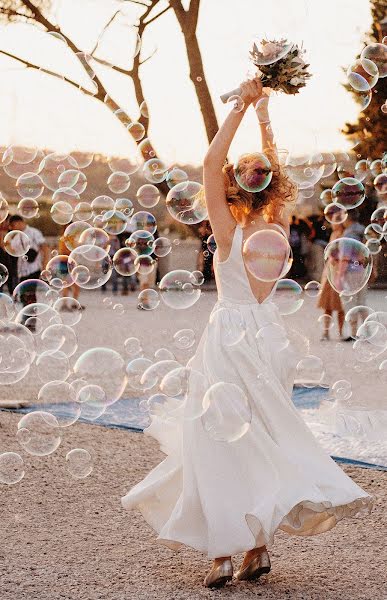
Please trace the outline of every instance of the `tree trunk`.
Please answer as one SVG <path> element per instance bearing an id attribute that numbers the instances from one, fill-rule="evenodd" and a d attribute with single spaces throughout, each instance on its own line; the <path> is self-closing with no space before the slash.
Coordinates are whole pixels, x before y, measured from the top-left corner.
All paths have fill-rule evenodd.
<path id="1" fill-rule="evenodd" d="M 200 0 L 191 0 L 188 10 L 185 10 L 181 0 L 170 0 L 170 5 L 174 11 L 184 37 L 187 55 L 190 71 L 190 78 L 194 85 L 204 123 L 208 141 L 210 144 L 219 128 L 216 115 L 206 79 L 204 74 L 202 57 L 196 34 L 200 4 Z"/>
<path id="2" fill-rule="evenodd" d="M 199 103 L 206 131 L 208 141 L 209 145 L 217 132 L 219 128 L 217 119 L 213 103 L 207 83 L 205 78 L 201 53 L 196 34 L 192 34 L 183 32 L 186 46 L 187 54 L 190 70 L 190 78 L 194 85 L 196 93 Z"/>

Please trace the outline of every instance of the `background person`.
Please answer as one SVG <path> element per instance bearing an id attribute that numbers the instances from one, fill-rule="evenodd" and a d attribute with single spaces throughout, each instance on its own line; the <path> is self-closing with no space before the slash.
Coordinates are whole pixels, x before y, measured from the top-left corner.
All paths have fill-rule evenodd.
<path id="1" fill-rule="evenodd" d="M 49 249 L 45 239 L 40 230 L 34 227 L 27 225 L 22 217 L 18 215 L 12 215 L 9 220 L 9 226 L 10 230 L 15 230 L 22 231 L 28 236 L 30 243 L 30 248 L 26 254 L 27 260 L 23 257 L 19 257 L 17 262 L 18 276 L 20 282 L 30 279 L 39 279 L 41 272 L 45 268 L 49 258 Z M 23 306 L 36 302 L 36 286 L 30 286 L 28 292 L 21 295 L 21 301 Z"/>

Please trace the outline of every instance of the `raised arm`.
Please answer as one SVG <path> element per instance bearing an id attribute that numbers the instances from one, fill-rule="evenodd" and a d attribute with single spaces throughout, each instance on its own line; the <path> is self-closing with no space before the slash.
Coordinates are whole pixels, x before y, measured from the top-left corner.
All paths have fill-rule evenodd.
<path id="1" fill-rule="evenodd" d="M 240 96 L 244 104 L 244 109 L 240 112 L 232 110 L 212 141 L 204 160 L 204 180 L 205 194 L 209 218 L 216 241 L 218 247 L 227 246 L 230 241 L 236 223 L 230 211 L 227 201 L 224 186 L 224 179 L 222 171 L 231 143 L 249 105 L 260 97 L 262 90 L 262 85 L 258 78 L 250 81 L 243 82 L 240 87 L 241 91 Z"/>
<path id="2" fill-rule="evenodd" d="M 262 96 L 255 105 L 255 110 L 259 123 L 261 133 L 262 147 L 262 152 L 267 153 L 269 158 L 276 161 L 278 164 L 278 154 L 274 138 L 269 112 L 269 94 L 264 91 Z"/>

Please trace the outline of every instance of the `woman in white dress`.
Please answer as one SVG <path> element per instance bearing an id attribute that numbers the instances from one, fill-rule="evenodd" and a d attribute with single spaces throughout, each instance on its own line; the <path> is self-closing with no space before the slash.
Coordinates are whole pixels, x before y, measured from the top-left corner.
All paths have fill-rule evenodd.
<path id="1" fill-rule="evenodd" d="M 262 145 L 273 166 L 273 178 L 264 192 L 250 193 L 239 188 L 230 165 L 224 165 L 230 145 L 248 107 L 262 97 L 262 86 L 258 79 L 241 84 L 241 97 L 245 106 L 241 112 L 231 111 L 210 146 L 204 162 L 204 187 L 209 216 L 217 244 L 214 264 L 218 289 L 218 300 L 194 356 L 189 363 L 189 383 L 185 401 L 171 397 L 167 411 L 154 415 L 146 433 L 157 439 L 166 458 L 121 500 L 127 510 L 137 507 L 158 534 L 158 540 L 175 550 L 183 544 L 206 554 L 215 561 L 203 584 L 209 587 L 220 587 L 233 578 L 232 555 L 245 551 L 244 561 L 235 576 L 238 580 L 255 579 L 271 569 L 267 547 L 272 547 L 275 532 L 279 529 L 293 535 L 309 536 L 328 531 L 342 518 L 370 511 L 372 498 L 351 480 L 321 448 L 292 403 L 291 396 L 295 359 L 291 348 L 277 333 L 283 329 L 279 311 L 271 299 L 276 285 L 256 279 L 246 270 L 242 250 L 243 242 L 255 232 L 268 229 L 288 233 L 288 221 L 284 211 L 286 203 L 294 198 L 294 188 L 279 168 L 267 113 L 261 126 Z M 252 167 L 247 156 L 246 169 Z"/>

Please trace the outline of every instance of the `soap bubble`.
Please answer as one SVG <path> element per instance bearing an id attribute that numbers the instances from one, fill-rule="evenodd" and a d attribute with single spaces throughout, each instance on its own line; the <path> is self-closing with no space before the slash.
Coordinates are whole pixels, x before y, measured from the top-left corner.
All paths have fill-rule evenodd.
<path id="1" fill-rule="evenodd" d="M 383 172 L 383 167 L 381 159 L 375 159 L 375 160 L 371 162 L 370 169 L 372 173 L 374 176 L 375 177 Z"/>
<path id="2" fill-rule="evenodd" d="M 80 239 L 83 232 L 90 229 L 90 225 L 84 221 L 76 221 L 78 222 L 71 223 L 67 226 L 62 237 L 63 241 L 70 252 L 75 249 L 78 245 L 82 245 Z"/>
<path id="3" fill-rule="evenodd" d="M 347 209 L 342 205 L 338 203 L 332 203 L 326 206 L 324 210 L 324 214 L 325 218 L 329 223 L 334 224 L 340 224 L 344 222 L 347 218 L 348 214 Z"/>
<path id="4" fill-rule="evenodd" d="M 276 42 L 266 41 L 259 41 L 258 43 L 254 43 L 253 49 L 251 54 L 255 65 L 267 65 L 272 64 L 285 57 L 295 45 L 283 37 Z"/>
<path id="5" fill-rule="evenodd" d="M 153 289 L 150 288 L 143 290 L 139 293 L 138 298 L 138 306 L 145 310 L 154 310 L 159 306 L 160 302 L 160 297 L 157 291 Z"/>
<path id="6" fill-rule="evenodd" d="M 379 75 L 379 71 L 375 63 L 370 60 L 365 58 L 357 59 L 348 69 L 347 72 L 348 81 L 354 90 L 361 92 L 367 92 L 376 85 Z"/>
<path id="7" fill-rule="evenodd" d="M 170 240 L 168 238 L 164 237 L 160 237 L 153 241 L 152 252 L 156 256 L 161 258 L 166 256 L 170 253 L 172 248 L 172 244 Z"/>
<path id="8" fill-rule="evenodd" d="M 46 350 L 51 352 L 61 350 L 67 357 L 71 357 L 76 351 L 78 347 L 78 342 L 77 337 L 73 329 L 67 325 L 57 323 L 49 326 L 43 331 L 41 338 L 45 352 Z"/>
<path id="9" fill-rule="evenodd" d="M 234 176 L 239 186 L 243 189 L 250 192 L 258 192 L 264 190 L 270 183 L 273 175 L 271 163 L 265 155 L 261 153 L 255 153 L 253 154 L 245 154 L 240 157 L 234 167 Z"/>
<path id="10" fill-rule="evenodd" d="M 128 220 L 124 213 L 116 209 L 111 211 L 107 211 L 102 218 L 102 228 L 110 235 L 119 235 L 126 230 Z"/>
<path id="11" fill-rule="evenodd" d="M 0 194 L 0 223 L 4 222 L 7 218 L 9 213 L 9 207 L 8 203 L 2 196 L 1 191 Z"/>
<path id="12" fill-rule="evenodd" d="M 61 442 L 61 433 L 58 422 L 54 415 L 43 411 L 33 411 L 23 416 L 18 423 L 17 439 L 19 443 L 27 453 L 36 456 L 46 456 L 52 454 L 59 446 Z"/>
<path id="13" fill-rule="evenodd" d="M 0 483 L 8 485 L 12 485 L 17 483 L 22 480 L 25 474 L 24 467 L 24 463 L 22 457 L 18 454 L 14 452 L 5 452 L 0 455 Z"/>
<path id="14" fill-rule="evenodd" d="M 55 417 L 59 427 L 67 427 L 73 424 L 79 419 L 81 412 L 81 405 L 76 399 L 76 395 L 73 388 L 66 381 L 58 380 L 53 380 L 44 384 L 40 390 L 38 396 L 38 402 L 41 406 L 41 410 L 48 412 Z"/>
<path id="15" fill-rule="evenodd" d="M 160 199 L 160 193 L 157 187 L 151 184 L 143 184 L 138 190 L 136 196 L 139 204 L 145 208 L 152 208 L 157 205 Z"/>
<path id="16" fill-rule="evenodd" d="M 11 320 L 15 313 L 15 306 L 12 298 L 8 295 L 0 292 L 0 322 L 3 322 Z"/>
<path id="17" fill-rule="evenodd" d="M 354 173 L 354 178 L 355 178 L 359 181 L 363 181 L 367 179 L 369 172 L 369 165 L 367 160 L 363 159 L 357 162 L 355 166 Z"/>
<path id="18" fill-rule="evenodd" d="M 145 133 L 145 128 L 141 123 L 137 122 L 133 122 L 128 125 L 127 128 L 128 131 L 134 139 L 135 141 L 139 141 L 144 137 Z"/>
<path id="19" fill-rule="evenodd" d="M 321 155 L 323 159 L 324 169 L 322 176 L 321 174 L 321 179 L 329 177 L 333 174 L 336 169 L 337 165 L 336 156 L 332 153 L 327 152 L 323 152 Z"/>
<path id="20" fill-rule="evenodd" d="M 379 195 L 383 195 L 387 193 L 387 174 L 383 173 L 380 173 L 382 174 L 377 175 L 373 183 L 375 188 Z"/>
<path id="21" fill-rule="evenodd" d="M 44 187 L 42 180 L 37 174 L 28 172 L 23 174 L 17 179 L 16 184 L 16 188 L 18 193 L 21 198 L 29 198 L 36 199 L 40 197 L 43 193 Z"/>
<path id="22" fill-rule="evenodd" d="M 280 279 L 277 284 L 272 299 L 273 303 L 276 305 L 281 315 L 288 315 L 293 314 L 300 309 L 304 302 L 302 295 L 302 287 L 295 281 L 291 279 Z"/>
<path id="23" fill-rule="evenodd" d="M 180 349 L 187 349 L 191 347 L 195 344 L 195 332 L 191 329 L 183 329 L 176 332 L 173 337 L 175 346 Z"/>
<path id="24" fill-rule="evenodd" d="M 375 64 L 378 70 L 379 77 L 383 78 L 387 76 L 387 48 L 385 44 L 376 43 L 376 42 L 368 45 L 364 48 L 361 54 L 361 59 L 366 60 Z"/>
<path id="25" fill-rule="evenodd" d="M 209 328 L 213 330 L 213 335 L 219 337 L 221 339 L 221 343 L 228 347 L 237 346 L 245 336 L 247 327 L 244 317 L 238 309 L 220 307 L 213 311 L 210 316 L 209 323 Z"/>
<path id="26" fill-rule="evenodd" d="M 4 238 L 3 242 L 3 246 L 6 252 L 10 255 L 16 257 L 20 257 L 27 253 L 31 246 L 30 240 L 26 233 L 22 231 L 16 230 L 12 230 L 7 233 Z"/>
<path id="27" fill-rule="evenodd" d="M 270 282 L 277 281 L 289 271 L 292 263 L 292 255 L 290 246 L 283 234 L 271 229 L 263 229 L 255 232 L 243 243 L 243 257 L 246 268 L 256 279 L 263 281 Z"/>
<path id="28" fill-rule="evenodd" d="M 153 250 L 154 236 L 149 232 L 145 230 L 137 230 L 126 240 L 125 244 L 127 248 L 133 250 L 137 255 L 141 255 L 143 256 L 152 254 Z"/>
<path id="29" fill-rule="evenodd" d="M 159 287 L 161 297 L 164 303 L 171 308 L 178 309 L 184 309 L 189 308 L 195 304 L 199 299 L 201 294 L 201 290 L 197 288 L 197 283 L 195 278 L 192 273 L 186 270 L 177 269 L 168 273 L 160 280 Z"/>
<path id="30" fill-rule="evenodd" d="M 37 371 L 39 379 L 44 383 L 54 381 L 64 381 L 70 376 L 70 365 L 67 356 L 61 351 L 46 351 L 39 355 L 36 361 Z"/>
<path id="31" fill-rule="evenodd" d="M 82 194 L 85 190 L 87 186 L 87 179 L 84 173 L 76 169 L 70 169 L 61 173 L 58 178 L 58 183 L 61 188 L 72 188 L 78 194 Z"/>
<path id="32" fill-rule="evenodd" d="M 96 347 L 87 350 L 78 358 L 74 366 L 74 373 L 78 378 L 82 378 L 88 384 L 98 385 L 104 390 L 107 399 L 105 404 L 110 405 L 117 401 L 124 392 L 127 380 L 125 372 L 125 364 L 121 356 L 115 351 L 109 348 L 100 347 Z"/>
<path id="33" fill-rule="evenodd" d="M 93 469 L 92 458 L 88 451 L 80 448 L 76 448 L 67 453 L 66 456 L 67 470 L 74 478 L 78 479 L 82 479 L 87 477 L 91 473 Z"/>
<path id="34" fill-rule="evenodd" d="M 80 233 L 78 241 L 76 247 L 83 246 L 89 246 L 87 245 L 97 246 L 107 252 L 109 252 L 111 244 L 109 234 L 105 230 L 98 227 L 93 227 L 89 226 L 89 227 Z M 101 219 L 101 225 L 104 225 L 103 216 Z"/>
<path id="35" fill-rule="evenodd" d="M 176 185 L 183 182 L 188 181 L 189 178 L 187 173 L 183 170 L 179 168 L 175 167 L 168 171 L 166 178 L 166 182 L 169 188 L 171 189 Z"/>
<path id="36" fill-rule="evenodd" d="M 97 216 L 106 212 L 114 209 L 115 203 L 113 199 L 110 196 L 102 195 L 95 197 L 91 203 L 91 207 L 93 212 L 93 216 Z"/>
<path id="37" fill-rule="evenodd" d="M 379 253 L 382 249 L 382 245 L 380 241 L 376 239 L 371 239 L 366 242 L 366 246 L 369 250 L 372 255 L 375 255 Z"/>
<path id="38" fill-rule="evenodd" d="M 156 158 L 151 158 L 144 163 L 143 170 L 143 175 L 146 180 L 153 184 L 158 184 L 164 181 L 166 177 L 168 168 L 164 162 L 160 159 L 155 157 Z"/>
<path id="39" fill-rule="evenodd" d="M 143 352 L 140 341 L 138 338 L 134 337 L 130 337 L 125 340 L 124 345 L 125 350 L 127 355 L 132 358 L 138 357 L 142 356 Z"/>
<path id="40" fill-rule="evenodd" d="M 123 212 L 124 214 L 127 218 L 131 217 L 134 211 L 133 203 L 130 199 L 126 198 L 122 197 L 124 198 L 118 198 L 115 200 L 114 209 Z"/>
<path id="41" fill-rule="evenodd" d="M 73 250 L 68 257 L 68 266 L 70 274 L 71 275 L 77 267 L 81 266 L 88 269 L 89 277 L 86 281 L 82 282 L 77 279 L 77 284 L 84 289 L 95 289 L 100 287 L 108 281 L 111 275 L 113 266 L 112 261 L 108 253 L 104 249 L 94 245 L 82 245 Z"/>
<path id="42" fill-rule="evenodd" d="M 128 158 L 120 157 L 122 158 L 116 157 L 111 157 L 108 161 L 108 165 L 112 173 L 120 172 L 125 174 L 130 175 L 136 172 L 139 168 L 139 163 L 137 158 Z"/>
<path id="43" fill-rule="evenodd" d="M 204 429 L 213 440 L 221 442 L 233 442 L 238 440 L 244 436 L 249 429 L 252 418 L 252 411 L 247 397 L 240 387 L 234 384 L 225 382 L 219 382 L 212 385 L 207 391 L 203 399 L 203 406 L 205 411 L 201 417 L 201 421 Z"/>
<path id="44" fill-rule="evenodd" d="M 136 251 L 131 248 L 121 248 L 114 254 L 113 259 L 113 267 L 120 275 L 125 276 L 130 276 L 137 272 L 138 266 L 135 261 L 138 255 Z"/>
<path id="45" fill-rule="evenodd" d="M 73 217 L 73 209 L 71 205 L 67 202 L 59 201 L 52 205 L 50 211 L 51 219 L 56 223 L 60 225 L 65 225 L 70 223 Z"/>
<path id="46" fill-rule="evenodd" d="M 53 307 L 58 314 L 63 324 L 72 327 L 76 325 L 81 320 L 82 316 L 82 307 L 78 300 L 74 298 L 68 297 L 61 297 L 54 303 Z"/>
<path id="47" fill-rule="evenodd" d="M 320 295 L 321 291 L 321 287 L 322 287 L 320 282 L 313 280 L 309 282 L 304 286 L 304 288 L 305 292 L 308 297 L 315 298 Z"/>
<path id="48" fill-rule="evenodd" d="M 148 359 L 141 357 L 130 360 L 126 368 L 126 372 L 129 386 L 134 390 L 143 391 L 148 388 L 141 383 L 142 376 L 148 368 L 152 366 L 152 361 Z"/>
<path id="49" fill-rule="evenodd" d="M 245 104 L 241 97 L 237 95 L 231 95 L 227 100 L 227 105 L 232 108 L 233 112 L 241 112 L 244 110 Z"/>
<path id="50" fill-rule="evenodd" d="M 114 172 L 108 177 L 107 184 L 109 188 L 113 193 L 117 194 L 125 192 L 129 188 L 130 184 L 130 176 L 124 172 Z"/>
<path id="51" fill-rule="evenodd" d="M 77 163 L 79 169 L 83 169 L 88 167 L 92 163 L 94 158 L 94 154 L 90 152 L 88 152 L 72 151 L 70 155 L 73 160 Z"/>
<path id="52" fill-rule="evenodd" d="M 69 270 L 69 257 L 66 255 L 58 255 L 49 260 L 46 266 L 46 271 L 48 272 L 51 285 L 59 289 L 66 288 L 70 286 L 74 283 L 74 279 L 72 275 Z"/>
<path id="53" fill-rule="evenodd" d="M 332 389 L 332 394 L 335 400 L 342 401 L 350 400 L 349 399 L 352 395 L 352 387 L 350 382 L 346 380 L 337 380 L 332 386 L 331 391 Z"/>
<path id="54" fill-rule="evenodd" d="M 0 263 L 0 286 L 2 286 L 7 282 L 9 275 L 8 269 L 7 268 L 4 264 Z"/>
<path id="55" fill-rule="evenodd" d="M 58 179 L 61 173 L 67 170 L 78 169 L 78 165 L 75 159 L 67 154 L 52 153 L 42 158 L 40 165 L 39 175 L 47 189 L 55 192 L 60 186 Z"/>
<path id="56" fill-rule="evenodd" d="M 303 386 L 310 388 L 320 385 L 323 379 L 325 372 L 324 364 L 321 358 L 313 355 L 308 355 L 310 356 L 305 357 L 299 361 L 296 367 L 297 376 Z"/>
<path id="57" fill-rule="evenodd" d="M 73 217 L 73 221 L 88 221 L 90 220 L 92 216 L 92 212 L 91 205 L 89 202 L 82 202 L 84 201 L 77 203 L 74 209 Z"/>
<path id="58" fill-rule="evenodd" d="M 216 242 L 215 238 L 213 234 L 212 234 L 207 238 L 206 243 L 207 247 L 209 251 L 213 254 L 214 254 L 217 248 Z"/>
<path id="59" fill-rule="evenodd" d="M 372 268 L 372 256 L 368 248 L 363 244 L 355 239 L 347 238 L 338 238 L 328 244 L 324 251 L 324 258 L 326 266 L 328 280 L 332 287 L 340 294 L 344 296 L 351 296 L 361 290 L 367 283 L 371 274 Z"/>
<path id="60" fill-rule="evenodd" d="M 156 232 L 157 227 L 157 223 L 155 217 L 150 213 L 146 211 L 139 211 L 134 214 L 131 219 L 130 223 L 133 228 L 137 231 L 137 230 L 146 231 L 152 234 Z"/>
<path id="61" fill-rule="evenodd" d="M 382 233 L 384 232 L 384 227 L 387 221 L 387 206 L 383 206 L 376 209 L 372 214 L 370 219 L 370 223 L 375 232 Z"/>
<path id="62" fill-rule="evenodd" d="M 184 224 L 192 225 L 200 222 L 207 218 L 207 209 L 204 194 L 204 189 L 201 184 L 193 181 L 185 181 L 174 186 L 168 193 L 166 199 L 166 207 L 171 216 L 176 220 Z"/>
<path id="63" fill-rule="evenodd" d="M 338 203 L 348 209 L 352 209 L 358 207 L 365 200 L 365 190 L 363 184 L 355 178 L 347 177 L 342 179 L 335 184 L 332 189 L 332 194 L 333 202 Z"/>
<path id="64" fill-rule="evenodd" d="M 26 197 L 19 201 L 17 208 L 19 213 L 22 217 L 26 219 L 33 218 L 37 216 L 39 211 L 39 204 L 36 199 Z"/>
<path id="65" fill-rule="evenodd" d="M 324 173 L 325 169 L 324 157 L 320 154 L 316 154 L 314 155 L 306 155 L 300 156 L 292 155 L 288 155 L 286 159 L 285 166 L 286 173 L 293 182 L 296 183 L 300 190 L 311 188 L 320 180 Z"/>

